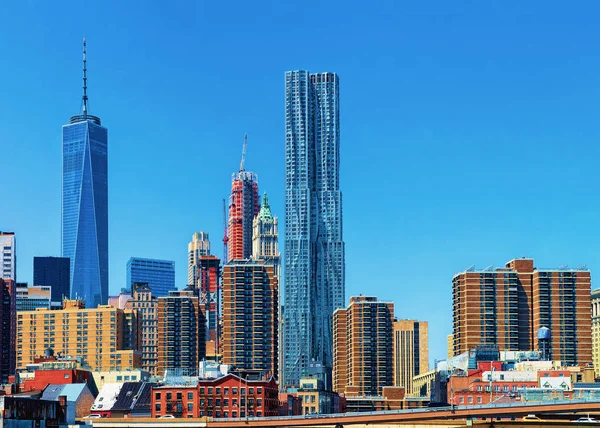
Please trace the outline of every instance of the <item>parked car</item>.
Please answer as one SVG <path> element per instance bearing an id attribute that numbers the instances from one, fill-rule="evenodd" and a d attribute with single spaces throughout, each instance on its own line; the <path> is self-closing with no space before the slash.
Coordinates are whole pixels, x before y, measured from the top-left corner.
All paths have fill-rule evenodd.
<path id="1" fill-rule="evenodd" d="M 534 414 L 530 414 L 526 416 L 521 420 L 525 421 L 529 421 L 542 422 L 543 420 L 535 415 Z"/>
<path id="2" fill-rule="evenodd" d="M 167 419 L 176 418 L 173 415 L 167 414 L 165 415 L 163 415 L 159 418 L 164 419 L 162 418 Z"/>
<path id="3" fill-rule="evenodd" d="M 84 419 L 95 419 L 103 417 L 99 414 L 91 414 L 89 415 L 84 417 Z"/>

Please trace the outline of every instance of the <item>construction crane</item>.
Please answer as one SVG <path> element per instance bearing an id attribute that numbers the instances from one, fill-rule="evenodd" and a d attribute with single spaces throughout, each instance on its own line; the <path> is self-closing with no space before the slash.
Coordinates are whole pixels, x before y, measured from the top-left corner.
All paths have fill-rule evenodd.
<path id="1" fill-rule="evenodd" d="M 227 222 L 226 203 L 225 199 L 222 200 L 223 216 L 223 245 L 224 251 L 223 260 L 223 264 L 227 263 L 228 259 L 228 243 Z"/>
<path id="2" fill-rule="evenodd" d="M 240 170 L 238 171 L 242 172 L 244 171 L 244 167 L 245 159 L 247 144 L 247 132 L 244 136 L 244 141 L 242 155 L 240 165 Z"/>

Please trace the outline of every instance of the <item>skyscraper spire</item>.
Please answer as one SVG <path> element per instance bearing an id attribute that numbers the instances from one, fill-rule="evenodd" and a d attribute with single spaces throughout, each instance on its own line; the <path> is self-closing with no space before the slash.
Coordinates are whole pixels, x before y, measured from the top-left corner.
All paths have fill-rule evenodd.
<path id="1" fill-rule="evenodd" d="M 82 97 L 83 103 L 83 116 L 87 116 L 87 99 L 88 101 L 87 92 L 87 81 L 86 54 L 86 39 L 84 35 L 83 40 L 83 99 Z"/>

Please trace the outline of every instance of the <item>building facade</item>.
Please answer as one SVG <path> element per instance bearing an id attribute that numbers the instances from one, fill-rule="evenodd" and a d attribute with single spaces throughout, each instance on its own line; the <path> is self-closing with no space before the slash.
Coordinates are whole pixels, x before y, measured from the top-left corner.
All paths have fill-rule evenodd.
<path id="1" fill-rule="evenodd" d="M 308 374 L 308 367 L 311 361 L 318 361 L 330 372 L 332 365 L 332 329 L 331 318 L 335 309 L 343 307 L 345 302 L 345 282 L 344 249 L 342 222 L 342 196 L 339 183 L 340 151 L 339 124 L 339 77 L 333 73 L 312 74 L 307 71 L 291 71 L 286 73 L 286 163 L 285 294 L 285 320 L 284 385 L 298 385 L 300 379 Z"/>
<path id="2" fill-rule="evenodd" d="M 202 255 L 197 260 L 197 280 L 194 284 L 198 289 L 202 309 L 206 316 L 206 325 L 205 340 L 207 343 L 207 356 L 212 354 L 216 359 L 219 349 L 220 330 L 219 332 L 221 297 L 220 290 L 221 270 L 220 259 L 213 255 Z"/>
<path id="3" fill-rule="evenodd" d="M 596 289 L 591 292 L 592 323 L 592 344 L 593 364 L 595 371 L 597 377 L 600 377 L 600 289 Z"/>
<path id="4" fill-rule="evenodd" d="M 108 130 L 101 125 L 100 118 L 87 114 L 87 103 L 86 52 L 84 39 L 84 89 L 82 114 L 71 117 L 70 123 L 62 126 L 63 155 L 62 186 L 62 256 L 70 259 L 70 297 L 84 300 L 87 306 L 93 308 L 106 303 L 108 298 L 108 159 L 107 153 L 108 145 Z"/>
<path id="5" fill-rule="evenodd" d="M 197 232 L 192 235 L 192 240 L 188 245 L 188 284 L 196 284 L 198 279 L 198 257 L 210 255 L 210 245 L 209 234 L 206 232 Z"/>
<path id="6" fill-rule="evenodd" d="M 415 395 L 415 391 L 413 391 L 413 378 L 428 371 L 429 358 L 428 349 L 428 322 L 424 321 L 408 320 L 402 320 L 393 322 L 393 361 L 394 385 L 400 387 L 405 387 L 405 395 Z"/>
<path id="7" fill-rule="evenodd" d="M 0 231 L 0 251 L 2 267 L 0 274 L 0 279 L 10 280 L 16 283 L 16 240 L 14 232 L 4 232 Z"/>
<path id="8" fill-rule="evenodd" d="M 165 370 L 182 371 L 187 371 L 192 374 L 197 371 L 199 363 L 206 355 L 206 345 L 205 341 L 206 321 L 196 288 L 188 286 L 185 290 L 175 291 L 170 291 L 166 297 L 159 297 L 157 301 L 158 333 L 158 345 L 157 372 L 158 376 L 164 376 Z"/>
<path id="9" fill-rule="evenodd" d="M 16 354 L 16 285 L 14 281 L 0 278 L 0 318 L 1 322 L 0 329 L 0 383 L 8 383 L 8 376 L 15 374 Z"/>
<path id="10" fill-rule="evenodd" d="M 65 257 L 34 257 L 33 278 L 33 284 L 37 286 L 47 286 L 51 287 L 51 301 L 62 303 L 63 299 L 70 299 L 70 259 Z"/>
<path id="11" fill-rule="evenodd" d="M 230 374 L 214 379 L 202 379 L 195 385 L 182 386 L 166 385 L 153 388 L 151 409 L 153 418 L 157 418 L 167 415 L 172 415 L 178 418 L 199 418 L 204 417 L 227 418 L 262 417 L 278 416 L 279 405 L 277 384 L 274 378 L 266 380 L 255 380 L 246 378 L 242 372 L 235 374 Z"/>
<path id="12" fill-rule="evenodd" d="M 132 257 L 128 260 L 126 269 L 127 275 L 127 287 L 130 291 L 133 283 L 147 283 L 152 292 L 155 297 L 167 296 L 170 291 L 175 290 L 175 262 L 173 261 Z"/>
<path id="13" fill-rule="evenodd" d="M 123 370 L 139 368 L 141 364 L 141 355 L 137 349 L 138 327 L 136 316 L 132 311 L 122 310 L 106 305 L 101 305 L 95 309 L 85 308 L 83 302 L 75 300 L 65 300 L 63 310 L 44 310 L 26 311 L 17 313 L 17 368 L 23 369 L 50 348 L 64 355 L 72 357 L 80 357 L 95 371 Z"/>
<path id="14" fill-rule="evenodd" d="M 278 305 L 278 282 L 274 274 L 274 267 L 260 261 L 246 260 L 234 260 L 224 266 L 223 273 L 223 332 L 222 337 L 223 363 L 233 366 L 241 370 L 258 370 L 270 373 L 274 376 L 278 373 L 278 325 L 277 321 Z"/>
<path id="15" fill-rule="evenodd" d="M 23 311 L 32 311 L 38 308 L 49 309 L 51 308 L 51 287 L 47 286 L 30 286 L 26 283 L 16 283 L 16 309 L 18 312 Z"/>
<path id="16" fill-rule="evenodd" d="M 153 375 L 157 375 L 158 351 L 158 323 L 157 300 L 146 283 L 132 283 L 132 290 L 131 299 L 125 303 L 125 309 L 135 311 L 137 311 L 137 316 L 140 327 L 139 349 L 141 352 L 141 367 L 145 370 Z"/>
<path id="17" fill-rule="evenodd" d="M 453 355 L 464 353 L 480 344 L 498 345 L 500 350 L 539 350 L 539 345 L 535 335 L 543 327 L 551 329 L 551 358 L 562 361 L 569 365 L 592 363 L 591 318 L 591 304 L 590 299 L 591 277 L 588 269 L 539 269 L 534 267 L 533 259 L 522 258 L 509 261 L 504 268 L 477 270 L 472 268 L 453 276 Z"/>
<path id="18" fill-rule="evenodd" d="M 381 395 L 384 387 L 394 385 L 393 370 L 393 333 L 394 311 L 393 303 L 378 301 L 376 297 L 359 296 L 350 298 L 350 305 L 345 309 L 337 309 L 334 313 L 333 319 L 334 331 L 334 340 L 333 391 L 340 393 L 345 392 L 347 385 L 358 389 L 358 395 Z"/>

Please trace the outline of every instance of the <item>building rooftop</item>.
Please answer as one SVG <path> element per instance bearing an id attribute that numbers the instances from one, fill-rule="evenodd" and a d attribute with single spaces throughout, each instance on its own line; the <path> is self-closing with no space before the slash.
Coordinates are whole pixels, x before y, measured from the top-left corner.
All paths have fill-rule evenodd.
<path id="1" fill-rule="evenodd" d="M 116 383 L 114 384 L 105 384 L 100 391 L 93 404 L 91 408 L 92 411 L 104 411 L 111 410 L 117 399 L 123 385 L 122 383 Z"/>

